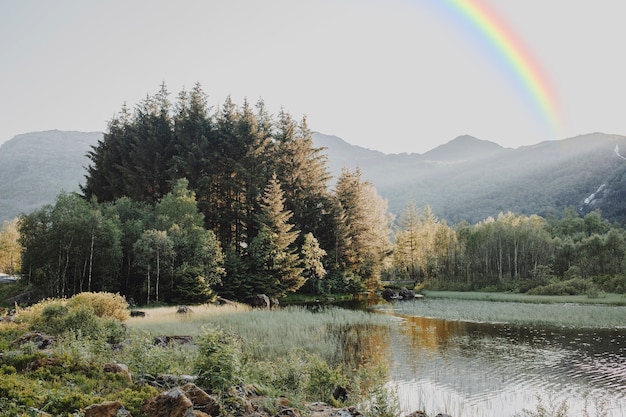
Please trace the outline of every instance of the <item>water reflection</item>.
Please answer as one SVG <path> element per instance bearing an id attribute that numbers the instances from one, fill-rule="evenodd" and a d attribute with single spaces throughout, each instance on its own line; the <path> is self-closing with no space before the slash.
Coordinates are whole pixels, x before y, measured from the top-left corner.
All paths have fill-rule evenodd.
<path id="1" fill-rule="evenodd" d="M 420 317 L 401 316 L 403 319 L 394 330 L 390 343 L 390 354 L 392 358 L 391 376 L 398 388 L 398 392 L 406 412 L 424 409 L 430 414 L 445 412 L 457 417 L 466 416 L 512 416 L 524 409 L 535 410 L 538 396 L 544 401 L 557 403 L 567 400 L 571 416 L 583 415 L 586 407 L 590 416 L 622 417 L 626 415 L 626 329 L 587 330 L 501 324 L 492 324 L 452 321 Z"/>

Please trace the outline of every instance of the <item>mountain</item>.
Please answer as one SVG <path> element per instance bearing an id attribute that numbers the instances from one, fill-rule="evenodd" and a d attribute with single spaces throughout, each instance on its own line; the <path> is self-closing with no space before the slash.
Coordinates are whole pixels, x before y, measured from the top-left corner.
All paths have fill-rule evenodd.
<path id="1" fill-rule="evenodd" d="M 0 222 L 11 219 L 22 213 L 29 213 L 45 204 L 53 203 L 57 195 L 62 191 L 70 192 L 79 190 L 79 185 L 84 179 L 89 161 L 86 155 L 102 136 L 100 132 L 87 133 L 55 130 L 18 135 L 0 145 Z"/>
<path id="2" fill-rule="evenodd" d="M 380 195 L 388 200 L 390 212 L 399 215 L 410 197 L 421 207 L 430 205 L 436 215 L 451 224 L 467 221 L 474 223 L 510 210 L 520 214 L 559 214 L 565 207 L 575 206 L 581 215 L 598 208 L 608 220 L 626 223 L 626 161 L 619 153 L 619 149 L 626 149 L 626 136 L 596 133 L 512 149 L 466 135 L 454 139 L 423 154 L 388 154 L 352 145 L 338 137 L 315 132 L 313 136 L 314 146 L 325 148 L 331 172 L 336 179 L 344 168 L 361 168 L 363 179 L 373 183 Z M 47 131 L 19 135 L 0 145 L 0 221 L 11 219 L 22 213 L 29 213 L 45 204 L 53 203 L 60 192 L 78 191 L 86 173 L 85 168 L 90 162 L 86 155 L 102 136 L 100 132 Z"/>
<path id="3" fill-rule="evenodd" d="M 402 212 L 409 198 L 413 199 L 419 207 L 430 205 L 436 215 L 452 224 L 464 221 L 474 223 L 507 211 L 523 214 L 559 214 L 565 207 L 574 206 L 583 215 L 594 209 L 600 209 L 604 217 L 613 221 L 626 222 L 626 161 L 616 154 L 615 147 L 626 149 L 626 136 L 594 133 L 557 141 L 548 141 L 515 149 L 504 148 L 494 143 L 464 135 L 423 154 L 385 154 L 379 157 L 363 158 L 344 158 L 343 165 L 351 169 L 359 167 L 365 180 L 372 182 L 380 195 L 388 200 L 390 211 L 396 215 Z M 314 144 L 322 145 L 318 138 L 323 137 L 329 158 L 333 159 L 333 145 L 327 136 L 315 133 Z M 350 156 L 350 152 L 344 148 L 341 154 Z M 333 175 L 339 175 L 340 171 L 332 170 Z"/>
<path id="4" fill-rule="evenodd" d="M 488 157 L 505 149 L 493 142 L 478 139 L 468 135 L 462 135 L 449 142 L 423 154 L 422 159 L 436 161 L 460 161 L 475 160 Z"/>

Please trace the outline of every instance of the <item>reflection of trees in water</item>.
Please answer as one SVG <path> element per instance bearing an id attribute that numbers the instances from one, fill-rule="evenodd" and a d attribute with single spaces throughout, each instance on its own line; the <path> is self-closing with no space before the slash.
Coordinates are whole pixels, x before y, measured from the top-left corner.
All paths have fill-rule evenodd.
<path id="1" fill-rule="evenodd" d="M 329 333 L 337 340 L 337 350 L 335 356 L 337 362 L 353 368 L 373 364 L 379 364 L 386 365 L 389 360 L 389 326 L 362 324 L 343 324 L 341 325 L 333 326 L 329 329 Z"/>
<path id="2" fill-rule="evenodd" d="M 439 386 L 445 386 L 465 397 L 481 401 L 492 401 L 500 395 L 512 395 L 521 386 L 532 391 L 540 387 L 559 392 L 569 397 L 585 392 L 603 398 L 607 395 L 619 402 L 626 400 L 626 329 L 576 329 L 555 327 L 465 322 L 405 316 L 397 328 L 396 342 L 392 343 L 395 365 L 395 377 L 401 380 L 430 381 Z"/>

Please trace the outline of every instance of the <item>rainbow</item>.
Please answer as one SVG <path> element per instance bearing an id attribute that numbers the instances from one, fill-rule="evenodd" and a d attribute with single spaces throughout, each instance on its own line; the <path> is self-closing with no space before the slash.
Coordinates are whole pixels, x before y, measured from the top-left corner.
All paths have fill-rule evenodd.
<path id="1" fill-rule="evenodd" d="M 541 70 L 539 65 L 502 19 L 479 0 L 431 0 L 446 6 L 458 15 L 485 39 L 497 52 L 521 84 L 523 89 L 538 109 L 543 118 L 548 123 L 554 135 L 560 135 L 562 128 L 560 115 L 554 90 Z"/>

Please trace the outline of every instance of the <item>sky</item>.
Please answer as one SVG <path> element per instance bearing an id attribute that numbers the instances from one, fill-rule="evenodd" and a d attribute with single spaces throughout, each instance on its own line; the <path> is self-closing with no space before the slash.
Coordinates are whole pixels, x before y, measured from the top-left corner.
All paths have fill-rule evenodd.
<path id="1" fill-rule="evenodd" d="M 165 84 L 174 102 L 178 93 L 200 83 L 212 106 L 220 106 L 229 95 L 237 105 L 262 99 L 268 111 L 275 115 L 283 108 L 296 119 L 306 118 L 311 130 L 340 137 L 349 143 L 388 153 L 422 153 L 465 134 L 513 148 L 595 132 L 626 135 L 626 55 L 623 46 L 626 3 L 622 0 L 583 1 L 579 0 L 466 0 L 488 11 L 527 54 L 544 83 L 539 92 L 549 92 L 551 119 L 506 57 L 472 21 L 448 0 L 100 0 L 0 0 L 0 143 L 22 133 L 46 130 L 106 131 L 108 122 L 126 103 L 131 109 Z"/>

